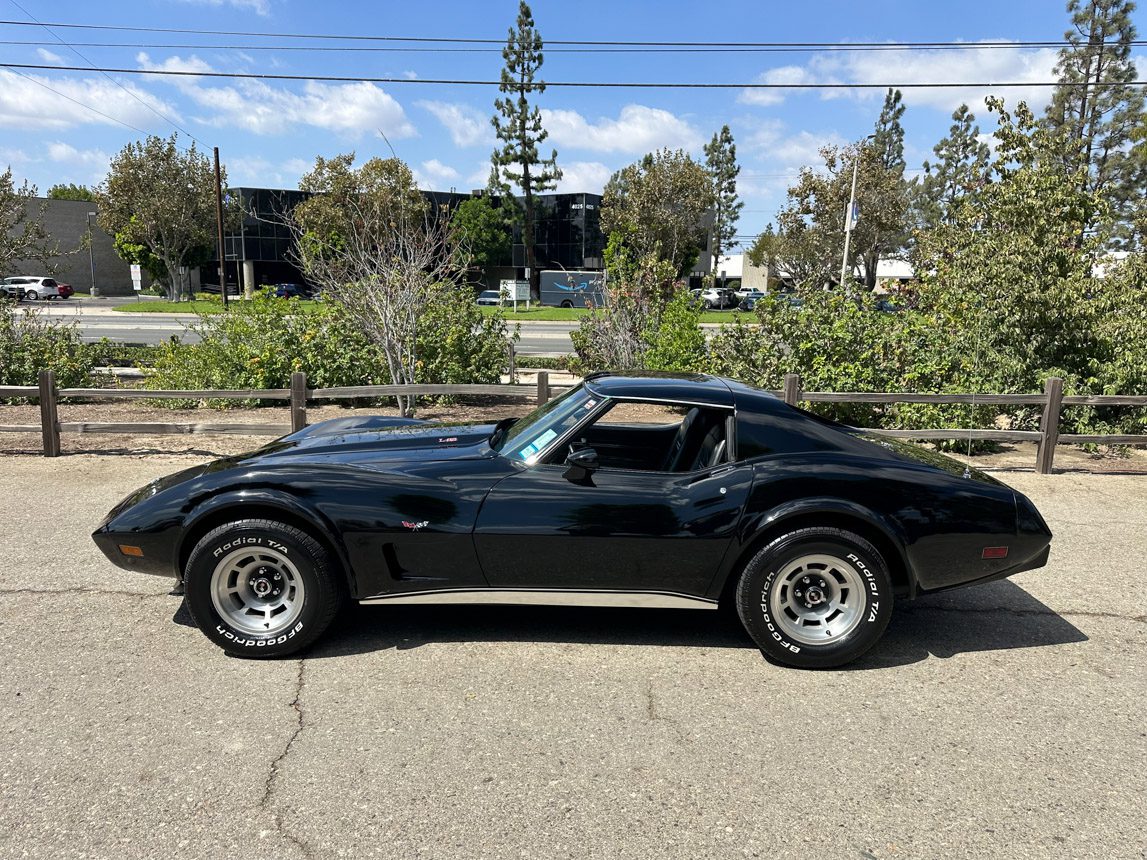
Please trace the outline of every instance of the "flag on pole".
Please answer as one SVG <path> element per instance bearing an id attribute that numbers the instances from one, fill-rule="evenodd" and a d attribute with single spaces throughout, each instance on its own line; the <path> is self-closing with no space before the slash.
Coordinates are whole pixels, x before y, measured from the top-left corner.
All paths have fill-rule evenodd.
<path id="1" fill-rule="evenodd" d="M 853 230 L 860 220 L 860 206 L 859 202 L 854 202 L 851 209 L 848 226 L 848 230 Z"/>

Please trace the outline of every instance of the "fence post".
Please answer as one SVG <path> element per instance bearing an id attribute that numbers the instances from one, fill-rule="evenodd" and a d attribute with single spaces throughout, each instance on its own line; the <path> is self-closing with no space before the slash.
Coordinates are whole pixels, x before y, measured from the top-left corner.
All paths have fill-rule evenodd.
<path id="1" fill-rule="evenodd" d="M 513 340 L 509 340 L 508 343 L 508 368 L 509 380 L 512 385 L 516 378 L 516 361 L 515 346 Z"/>
<path id="2" fill-rule="evenodd" d="M 40 370 L 38 375 L 39 393 L 44 454 L 47 457 L 58 457 L 61 451 L 57 407 L 57 392 L 54 372 L 50 370 Z"/>
<path id="3" fill-rule="evenodd" d="M 290 408 L 292 432 L 297 432 L 307 426 L 306 409 L 307 394 L 306 390 L 307 380 L 305 372 L 292 372 L 290 383 Z"/>
<path id="4" fill-rule="evenodd" d="M 537 373 L 537 404 L 541 405 L 549 401 L 549 390 L 548 371 L 542 370 Z"/>
<path id="5" fill-rule="evenodd" d="M 799 374 L 793 373 L 789 373 L 784 376 L 783 398 L 785 403 L 795 407 L 800 399 L 801 385 L 801 378 Z"/>
<path id="6" fill-rule="evenodd" d="M 1056 445 L 1058 440 L 1063 391 L 1063 379 L 1058 377 L 1051 377 L 1046 380 L 1044 393 L 1046 398 L 1040 424 L 1041 437 L 1038 445 L 1036 469 L 1038 474 L 1048 474 L 1052 472 Z"/>

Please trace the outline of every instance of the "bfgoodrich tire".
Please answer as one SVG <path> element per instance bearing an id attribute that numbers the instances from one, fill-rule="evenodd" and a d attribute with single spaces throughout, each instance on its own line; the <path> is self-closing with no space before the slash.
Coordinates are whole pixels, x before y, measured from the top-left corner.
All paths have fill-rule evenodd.
<path id="1" fill-rule="evenodd" d="M 767 656 L 781 663 L 800 668 L 829 668 L 849 663 L 870 649 L 883 635 L 891 616 L 893 601 L 891 581 L 885 561 L 872 545 L 854 533 L 834 528 L 803 528 L 774 539 L 754 556 L 741 575 L 736 591 L 736 611 L 749 634 Z"/>
<path id="2" fill-rule="evenodd" d="M 219 526 L 204 536 L 193 549 L 184 572 L 188 608 L 202 633 L 230 654 L 243 657 L 278 657 L 298 652 L 313 643 L 328 628 L 343 600 L 343 587 L 327 551 L 313 537 L 294 527 L 265 519 L 247 519 Z"/>

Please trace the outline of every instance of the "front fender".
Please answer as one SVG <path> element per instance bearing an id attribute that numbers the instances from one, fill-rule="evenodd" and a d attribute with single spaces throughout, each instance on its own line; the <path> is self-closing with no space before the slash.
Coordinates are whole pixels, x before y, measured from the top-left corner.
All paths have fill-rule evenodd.
<path id="1" fill-rule="evenodd" d="M 308 505 L 296 496 L 284 490 L 271 487 L 260 487 L 248 489 L 236 489 L 220 492 L 198 503 L 185 519 L 172 561 L 173 566 L 181 575 L 180 562 L 193 548 L 189 539 L 202 534 L 204 524 L 220 524 L 228 519 L 221 514 L 233 511 L 241 518 L 261 517 L 272 511 L 280 511 L 291 520 L 305 523 L 334 549 L 352 595 L 357 594 L 354 575 L 344 543 L 337 529 L 321 511 Z"/>

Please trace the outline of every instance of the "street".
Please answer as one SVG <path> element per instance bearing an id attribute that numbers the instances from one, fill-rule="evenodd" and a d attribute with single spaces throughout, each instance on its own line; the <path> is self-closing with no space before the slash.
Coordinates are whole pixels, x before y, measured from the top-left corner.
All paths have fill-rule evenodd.
<path id="1" fill-rule="evenodd" d="M 1145 857 L 1147 598 L 1134 586 L 1136 561 L 1147 555 L 1147 485 L 1140 476 L 1001 472 L 997 476 L 1033 497 L 1055 533 L 1050 565 L 1009 580 L 901 605 L 882 644 L 846 670 L 799 672 L 767 663 L 744 635 L 711 612 L 470 607 L 352 608 L 305 659 L 262 662 L 225 658 L 195 629 L 168 581 L 112 568 L 87 537 L 104 513 L 131 489 L 202 457 L 89 455 L 4 458 L 0 475 L 0 522 L 4 523 L 0 616 L 0 857 L 433 857 L 437 858 L 672 857 Z"/>
<path id="2" fill-rule="evenodd" d="M 55 324 L 76 324 L 83 340 L 93 342 L 106 338 L 112 341 L 149 344 L 160 344 L 176 334 L 189 343 L 198 341 L 198 336 L 186 329 L 198 319 L 192 314 L 150 313 L 133 313 L 114 311 L 112 307 L 132 305 L 136 299 L 74 299 L 65 301 L 21 306 L 32 307 Z M 521 324 L 521 336 L 515 350 L 521 355 L 562 355 L 574 352 L 568 333 L 577 327 L 577 323 L 528 321 Z M 511 312 L 506 315 L 511 327 L 516 323 Z M 140 301 L 154 300 L 149 296 Z"/>

